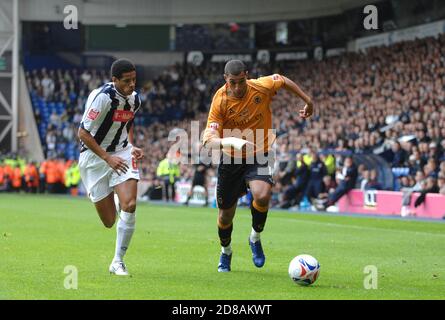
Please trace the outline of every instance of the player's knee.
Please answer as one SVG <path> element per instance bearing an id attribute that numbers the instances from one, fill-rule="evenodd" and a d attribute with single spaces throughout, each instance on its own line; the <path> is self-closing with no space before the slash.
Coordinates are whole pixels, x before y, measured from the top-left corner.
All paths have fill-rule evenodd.
<path id="1" fill-rule="evenodd" d="M 261 206 L 265 207 L 269 205 L 270 199 L 271 197 L 270 192 L 262 192 L 254 196 L 254 201 L 260 206 Z"/>
<path id="2" fill-rule="evenodd" d="M 125 212 L 134 213 L 136 209 L 136 199 L 130 199 L 132 200 L 125 201 L 125 202 L 121 204 L 121 209 Z"/>
<path id="3" fill-rule="evenodd" d="M 111 220 L 102 220 L 103 223 L 106 228 L 112 228 L 114 226 L 115 220 L 115 219 Z"/>
<path id="4" fill-rule="evenodd" d="M 231 224 L 232 224 L 233 217 L 222 210 L 220 210 L 218 216 L 218 225 L 223 226 L 228 226 Z"/>

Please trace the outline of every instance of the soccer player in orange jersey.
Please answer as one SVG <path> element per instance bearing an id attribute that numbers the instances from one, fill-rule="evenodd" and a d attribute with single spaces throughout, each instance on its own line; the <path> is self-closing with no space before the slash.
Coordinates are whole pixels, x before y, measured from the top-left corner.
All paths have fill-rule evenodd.
<path id="1" fill-rule="evenodd" d="M 233 220 L 238 200 L 249 188 L 254 199 L 251 204 L 252 222 L 252 228 L 249 242 L 252 252 L 253 262 L 256 267 L 262 267 L 266 261 L 260 239 L 260 234 L 265 226 L 273 182 L 270 162 L 274 135 L 270 132 L 272 128 L 272 116 L 270 105 L 272 98 L 279 89 L 283 88 L 301 98 L 306 104 L 303 109 L 299 111 L 299 116 L 304 119 L 309 118 L 313 112 L 313 105 L 310 97 L 303 92 L 295 82 L 279 74 L 248 80 L 248 72 L 244 63 L 238 60 L 232 60 L 226 63 L 224 71 L 224 78 L 226 82 L 214 95 L 210 110 L 206 129 L 203 138 L 203 145 L 209 148 L 222 149 L 222 157 L 218 168 L 217 201 L 219 211 L 217 221 L 219 238 L 222 250 L 218 267 L 218 272 L 229 272 L 231 268 L 232 251 L 231 244 L 231 236 L 233 228 Z"/>

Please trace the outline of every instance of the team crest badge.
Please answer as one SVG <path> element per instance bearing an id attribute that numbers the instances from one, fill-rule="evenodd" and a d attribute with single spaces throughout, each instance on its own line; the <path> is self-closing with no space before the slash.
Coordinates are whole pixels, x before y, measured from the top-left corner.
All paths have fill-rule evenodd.
<path id="1" fill-rule="evenodd" d="M 261 102 L 261 97 L 260 96 L 256 96 L 254 99 L 254 101 L 256 104 L 260 104 Z"/>
<path id="2" fill-rule="evenodd" d="M 209 126 L 209 128 L 214 130 L 218 130 L 219 126 L 219 124 L 217 123 L 210 123 Z"/>
<path id="3" fill-rule="evenodd" d="M 95 120 L 98 116 L 100 112 L 100 111 L 92 109 L 90 109 L 90 111 L 88 113 L 87 117 L 92 120 Z"/>

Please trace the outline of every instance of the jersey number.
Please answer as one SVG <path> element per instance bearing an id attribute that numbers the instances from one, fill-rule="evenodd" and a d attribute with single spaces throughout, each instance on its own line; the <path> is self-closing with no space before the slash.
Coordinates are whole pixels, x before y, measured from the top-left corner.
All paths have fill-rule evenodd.
<path id="1" fill-rule="evenodd" d="M 135 170 L 137 170 L 138 166 L 137 168 L 137 162 L 135 158 L 132 158 L 132 168 Z"/>

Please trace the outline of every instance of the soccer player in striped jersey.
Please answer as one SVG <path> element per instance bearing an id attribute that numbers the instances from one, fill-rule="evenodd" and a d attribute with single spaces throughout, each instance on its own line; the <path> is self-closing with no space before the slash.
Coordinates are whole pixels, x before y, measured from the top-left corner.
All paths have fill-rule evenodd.
<path id="1" fill-rule="evenodd" d="M 118 275 L 128 275 L 128 271 L 124 263 L 123 258 L 128 248 L 135 229 L 135 216 L 137 192 L 137 185 L 139 178 L 139 173 L 137 162 L 144 157 L 143 151 L 133 145 L 133 132 L 134 116 L 140 107 L 140 98 L 135 91 L 136 77 L 136 70 L 133 63 L 125 59 L 119 59 L 114 62 L 111 67 L 112 82 L 106 84 L 90 93 L 85 106 L 85 111 L 78 132 L 81 143 L 79 162 L 79 167 L 82 180 L 88 192 L 89 197 L 94 204 L 101 220 L 106 228 L 111 228 L 118 218 L 115 255 L 109 268 L 110 273 Z"/>

